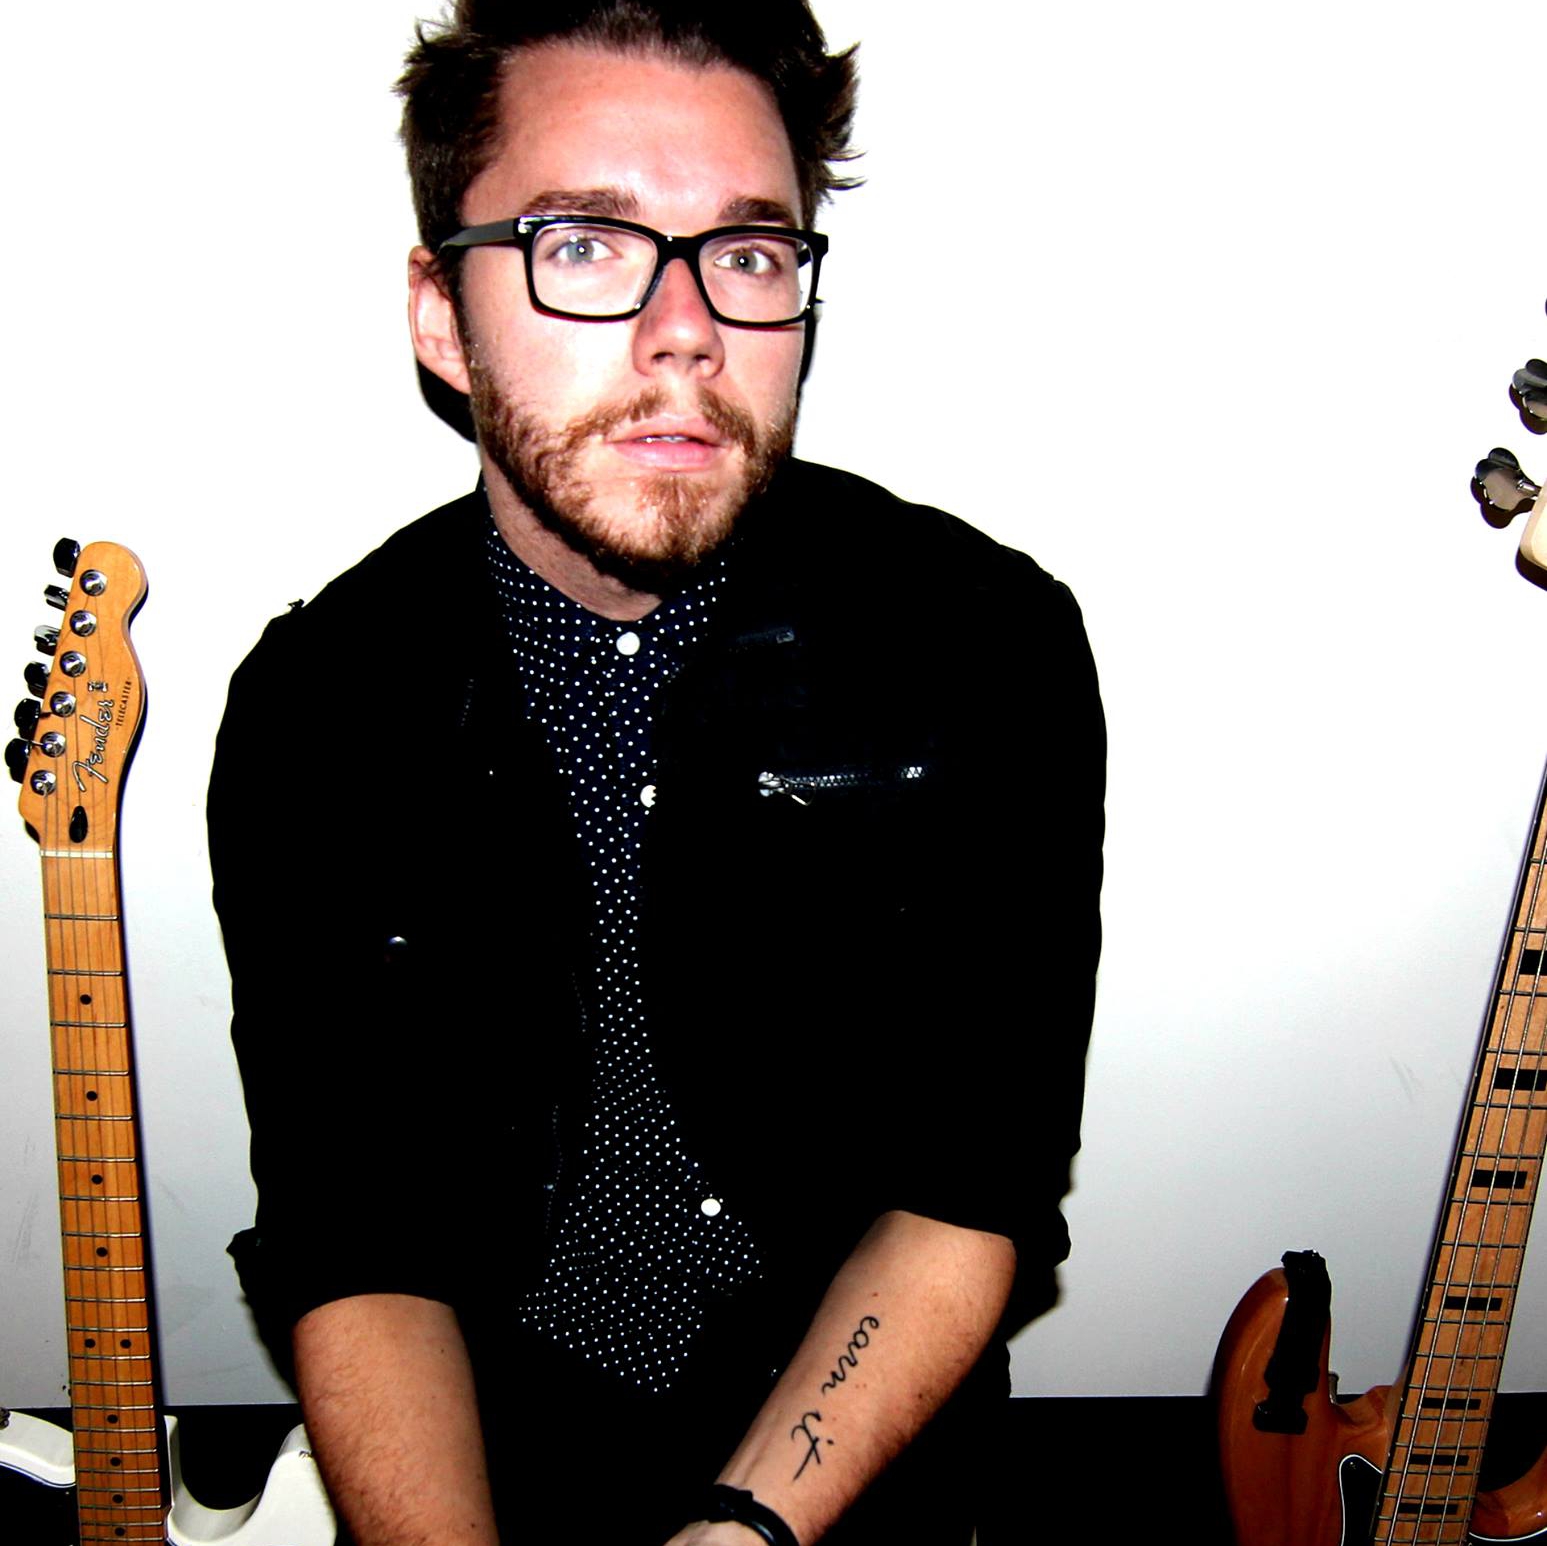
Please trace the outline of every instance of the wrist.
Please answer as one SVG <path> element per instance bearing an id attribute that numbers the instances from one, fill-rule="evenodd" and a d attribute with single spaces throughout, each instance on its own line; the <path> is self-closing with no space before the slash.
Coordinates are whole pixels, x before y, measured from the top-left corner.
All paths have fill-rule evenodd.
<path id="1" fill-rule="evenodd" d="M 775 1511 L 758 1500 L 750 1491 L 723 1483 L 716 1483 L 710 1488 L 704 1519 L 711 1524 L 737 1527 L 739 1533 L 735 1538 L 744 1542 L 754 1538 L 769 1546 L 800 1546 L 798 1539 L 786 1521 Z"/>

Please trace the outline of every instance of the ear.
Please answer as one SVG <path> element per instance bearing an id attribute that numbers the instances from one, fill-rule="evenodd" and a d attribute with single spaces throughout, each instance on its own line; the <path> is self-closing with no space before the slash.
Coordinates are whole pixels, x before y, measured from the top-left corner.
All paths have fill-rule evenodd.
<path id="1" fill-rule="evenodd" d="M 409 262 L 409 325 L 417 358 L 424 367 L 456 390 L 466 394 L 470 390 L 467 364 L 452 302 L 434 257 L 426 247 L 418 246 L 411 252 Z"/>

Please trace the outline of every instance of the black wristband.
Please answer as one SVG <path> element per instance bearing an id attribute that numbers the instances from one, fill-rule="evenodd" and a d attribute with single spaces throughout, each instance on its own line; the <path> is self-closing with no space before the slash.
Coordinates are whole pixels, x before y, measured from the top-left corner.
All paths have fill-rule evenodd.
<path id="1" fill-rule="evenodd" d="M 710 1502 L 703 1519 L 709 1522 L 737 1522 L 754 1531 L 769 1546 L 800 1546 L 791 1529 L 777 1513 L 757 1501 L 751 1492 L 717 1483 L 710 1490 Z"/>

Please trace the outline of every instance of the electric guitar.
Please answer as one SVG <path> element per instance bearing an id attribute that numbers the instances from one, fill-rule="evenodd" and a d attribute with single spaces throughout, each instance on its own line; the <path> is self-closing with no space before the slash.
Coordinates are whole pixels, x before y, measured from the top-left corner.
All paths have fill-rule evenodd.
<path id="1" fill-rule="evenodd" d="M 1226 1326 L 1215 1369 L 1222 1475 L 1239 1546 L 1384 1546 L 1547 1541 L 1547 1452 L 1523 1477 L 1496 1492 L 1478 1492 L 1478 1474 L 1502 1365 L 1547 1138 L 1547 788 L 1545 781 L 1481 1040 L 1403 1381 L 1340 1403 L 1329 1371 L 1330 1286 L 1323 1260 L 1313 1252 L 1293 1252 L 1249 1289 Z M 1505 520 L 1535 502 L 1521 547 L 1523 565 L 1547 577 L 1547 493 L 1527 479 L 1510 453 L 1497 451 L 1479 465 L 1473 491 L 1488 512 Z"/>
<path id="2" fill-rule="evenodd" d="M 121 788 L 143 716 L 143 683 L 127 629 L 147 590 L 136 556 L 118 544 L 94 543 L 81 552 L 67 539 L 55 548 L 55 565 L 74 584 L 47 587 L 46 598 L 65 612 L 64 628 L 37 630 L 38 648 L 53 656 L 52 670 L 34 661 L 25 673 L 32 693 L 16 710 L 19 738 L 6 748 L 6 763 L 21 786 L 20 812 L 41 846 L 72 1434 L 34 1418 L 0 1410 L 0 1464 L 54 1487 L 74 1486 L 78 1543 L 172 1543 L 183 1546 L 332 1546 L 334 1520 L 302 1427 L 291 1431 L 259 1497 L 233 1510 L 206 1509 L 187 1494 L 179 1476 L 176 1419 L 167 1416 L 165 1452 L 158 1418 L 150 1275 L 138 1143 L 117 850 Z"/>

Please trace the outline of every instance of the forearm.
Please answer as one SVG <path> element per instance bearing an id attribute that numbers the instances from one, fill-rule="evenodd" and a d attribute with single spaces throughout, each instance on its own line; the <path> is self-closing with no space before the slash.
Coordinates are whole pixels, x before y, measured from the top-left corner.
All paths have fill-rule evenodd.
<path id="1" fill-rule="evenodd" d="M 411 1295 L 361 1295 L 325 1304 L 303 1316 L 293 1333 L 298 1390 L 311 1441 L 335 1507 L 360 1546 L 493 1546 L 497 1539 L 471 1368 L 456 1315 L 447 1305 Z"/>
<path id="2" fill-rule="evenodd" d="M 801 1345 L 718 1480 L 751 1494 L 786 1520 L 802 1546 L 811 1546 L 923 1427 L 973 1366 L 999 1322 L 1015 1273 L 1015 1252 L 1008 1239 L 904 1213 L 890 1213 L 870 1230 L 836 1275 Z M 689 1524 L 669 1546 L 747 1546 L 756 1538 L 740 1524 Z"/>

